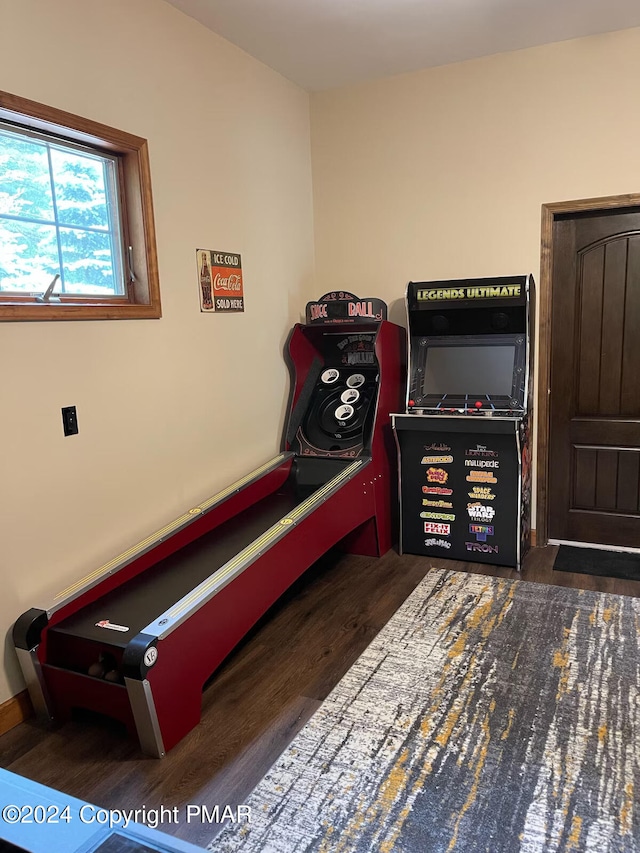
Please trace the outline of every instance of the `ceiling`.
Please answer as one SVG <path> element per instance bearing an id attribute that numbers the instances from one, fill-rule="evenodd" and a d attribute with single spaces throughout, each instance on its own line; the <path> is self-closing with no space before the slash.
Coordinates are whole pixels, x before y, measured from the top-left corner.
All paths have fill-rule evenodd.
<path id="1" fill-rule="evenodd" d="M 543 44 L 640 26 L 640 2 L 636 0 L 167 0 L 173 5 L 305 89 L 316 91 L 377 79 L 420 69 Z"/>

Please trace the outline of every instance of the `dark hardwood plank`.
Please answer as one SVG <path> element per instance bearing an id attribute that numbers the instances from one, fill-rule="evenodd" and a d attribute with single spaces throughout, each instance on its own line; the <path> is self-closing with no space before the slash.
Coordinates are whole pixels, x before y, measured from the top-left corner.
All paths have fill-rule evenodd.
<path id="1" fill-rule="evenodd" d="M 203 694 L 202 723 L 161 761 L 143 756 L 116 724 L 88 719 L 46 729 L 28 720 L 0 738 L 0 766 L 69 794 L 108 808 L 179 808 L 180 822 L 161 826 L 164 831 L 205 847 L 219 827 L 205 823 L 186 823 L 185 805 L 240 805 L 363 650 L 432 567 L 639 596 L 640 583 L 552 571 L 556 547 L 533 549 L 526 558 L 521 576 L 513 569 L 399 554 L 392 551 L 380 559 L 330 553 L 309 570 L 268 613 L 210 681 Z"/>

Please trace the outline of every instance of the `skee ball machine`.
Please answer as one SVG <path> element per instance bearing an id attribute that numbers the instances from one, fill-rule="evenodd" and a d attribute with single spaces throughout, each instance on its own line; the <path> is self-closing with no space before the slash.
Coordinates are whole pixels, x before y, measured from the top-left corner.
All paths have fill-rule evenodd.
<path id="1" fill-rule="evenodd" d="M 530 543 L 531 464 L 530 429 L 533 393 L 534 280 L 531 276 L 507 277 L 408 283 L 406 298 L 408 319 L 409 361 L 406 413 L 391 416 L 399 457 L 401 519 L 400 551 L 406 553 L 509 566 L 519 570 Z"/>
<path id="2" fill-rule="evenodd" d="M 283 452 L 59 593 L 49 609 L 31 608 L 14 624 L 13 639 L 34 707 L 45 717 L 66 721 L 77 707 L 120 720 L 148 754 L 160 758 L 200 721 L 202 686 L 247 632 L 288 587 L 328 549 L 340 542 L 351 553 L 382 556 L 391 546 L 396 462 L 389 414 L 402 404 L 405 342 L 403 329 L 386 321 L 386 307 L 381 301 L 334 293 L 307 305 L 307 324 L 294 326 L 287 345 L 292 381 Z"/>

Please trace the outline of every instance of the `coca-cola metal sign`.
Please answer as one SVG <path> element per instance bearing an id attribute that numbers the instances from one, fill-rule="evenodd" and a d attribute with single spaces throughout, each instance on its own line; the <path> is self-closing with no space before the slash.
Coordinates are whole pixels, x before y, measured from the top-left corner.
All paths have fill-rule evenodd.
<path id="1" fill-rule="evenodd" d="M 202 312 L 244 312 L 243 280 L 242 276 L 241 257 L 238 253 L 210 250 L 196 249 L 197 257 L 199 281 L 200 307 Z"/>

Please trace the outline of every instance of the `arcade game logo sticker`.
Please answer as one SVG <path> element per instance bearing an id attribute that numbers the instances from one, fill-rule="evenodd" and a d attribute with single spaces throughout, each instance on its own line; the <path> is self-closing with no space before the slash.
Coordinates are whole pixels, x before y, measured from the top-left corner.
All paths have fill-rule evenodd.
<path id="1" fill-rule="evenodd" d="M 196 249 L 196 254 L 199 284 L 200 311 L 205 313 L 222 312 L 228 313 L 235 312 L 244 312 L 243 280 L 242 276 L 241 257 L 238 253 L 200 249 Z"/>

